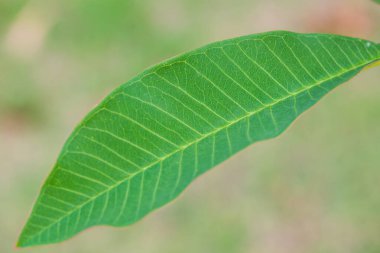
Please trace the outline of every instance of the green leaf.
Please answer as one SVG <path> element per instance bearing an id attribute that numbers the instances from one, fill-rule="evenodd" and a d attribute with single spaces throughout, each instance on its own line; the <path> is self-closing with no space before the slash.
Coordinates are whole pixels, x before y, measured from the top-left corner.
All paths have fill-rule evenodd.
<path id="1" fill-rule="evenodd" d="M 254 142 L 275 137 L 285 130 L 294 119 L 314 104 L 332 89 L 356 75 L 365 67 L 380 59 L 380 45 L 364 40 L 333 35 L 313 34 L 299 34 L 280 31 L 242 37 L 214 43 L 164 62 L 147 70 L 115 90 L 82 121 L 67 141 L 50 175 L 44 185 L 30 217 L 20 237 L 19 246 L 27 246 L 59 242 L 69 238 L 89 227 L 96 225 L 124 226 L 135 222 L 153 210 L 167 203 L 179 195 L 190 182 L 208 170 Z"/>

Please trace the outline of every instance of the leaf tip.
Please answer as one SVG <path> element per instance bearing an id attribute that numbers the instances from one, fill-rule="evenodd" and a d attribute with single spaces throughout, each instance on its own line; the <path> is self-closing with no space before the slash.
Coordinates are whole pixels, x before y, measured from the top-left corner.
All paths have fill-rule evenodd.
<path id="1" fill-rule="evenodd" d="M 17 242 L 16 244 L 16 248 L 18 249 L 23 248 L 28 246 L 29 245 L 25 244 L 25 241 L 20 238 Z"/>
<path id="2" fill-rule="evenodd" d="M 16 244 L 16 248 L 19 249 L 25 248 L 28 247 L 35 245 L 32 241 L 31 243 L 31 240 L 27 240 L 27 239 L 20 237 Z"/>
<path id="3" fill-rule="evenodd" d="M 22 235 L 20 235 L 18 240 L 16 244 L 16 248 L 23 248 L 29 246 L 27 242 L 27 240 L 25 240 L 25 236 L 24 238 L 23 233 L 20 234 Z"/>
<path id="4" fill-rule="evenodd" d="M 31 239 L 30 235 L 27 234 L 28 228 L 28 223 L 22 230 L 19 236 L 18 240 L 16 244 L 16 248 L 23 248 L 28 247 L 33 245 L 33 243 Z"/>
<path id="5" fill-rule="evenodd" d="M 20 239 L 18 242 L 17 240 L 16 247 L 17 248 L 21 248 L 25 247 Z"/>

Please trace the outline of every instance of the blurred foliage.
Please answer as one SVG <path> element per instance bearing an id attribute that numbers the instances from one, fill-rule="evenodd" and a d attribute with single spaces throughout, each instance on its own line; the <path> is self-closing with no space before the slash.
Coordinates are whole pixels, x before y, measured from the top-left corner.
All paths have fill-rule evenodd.
<path id="1" fill-rule="evenodd" d="M 0 252 L 13 252 L 15 242 L 45 175 L 49 172 L 68 134 L 93 105 L 111 90 L 151 64 L 212 41 L 246 34 L 282 29 L 305 32 L 326 32 L 339 33 L 380 41 L 380 11 L 372 1 L 338 0 L 305 1 L 299 0 L 274 1 L 188 0 L 137 1 L 111 0 L 57 1 L 53 0 L 0 0 L 0 204 Z M 277 253 L 319 252 L 370 253 L 380 251 L 380 218 L 378 214 L 380 203 L 378 187 L 380 162 L 378 158 L 380 148 L 379 69 L 374 67 L 335 91 L 299 120 L 280 138 L 251 147 L 199 179 L 176 201 L 133 226 L 121 229 L 109 228 L 95 228 L 64 244 L 27 250 L 31 252 L 136 252 L 254 252 Z"/>

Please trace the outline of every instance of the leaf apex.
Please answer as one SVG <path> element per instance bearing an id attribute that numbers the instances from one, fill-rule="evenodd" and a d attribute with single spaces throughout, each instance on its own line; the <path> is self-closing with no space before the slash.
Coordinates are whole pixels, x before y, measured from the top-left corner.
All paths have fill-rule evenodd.
<path id="1" fill-rule="evenodd" d="M 28 222 L 22 230 L 19 236 L 18 240 L 16 244 L 16 248 L 23 248 L 27 247 L 32 246 L 31 240 L 30 239 L 31 237 L 26 235 L 26 233 L 28 226 Z"/>

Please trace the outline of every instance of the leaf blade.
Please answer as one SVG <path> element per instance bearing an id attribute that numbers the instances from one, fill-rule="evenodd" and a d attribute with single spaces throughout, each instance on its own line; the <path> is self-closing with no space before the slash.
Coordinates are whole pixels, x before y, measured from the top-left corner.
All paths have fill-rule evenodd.
<path id="1" fill-rule="evenodd" d="M 332 35 L 300 34 L 285 32 L 273 32 L 238 38 L 216 43 L 175 58 L 149 69 L 117 89 L 86 117 L 66 143 L 54 169 L 45 184 L 30 218 L 20 238 L 19 245 L 25 246 L 63 241 L 90 226 L 104 224 L 121 226 L 133 223 L 148 213 L 175 198 L 193 179 L 245 147 L 257 141 L 275 137 L 286 129 L 293 120 L 336 86 L 351 78 L 368 65 L 380 59 L 380 46 L 371 42 Z"/>

